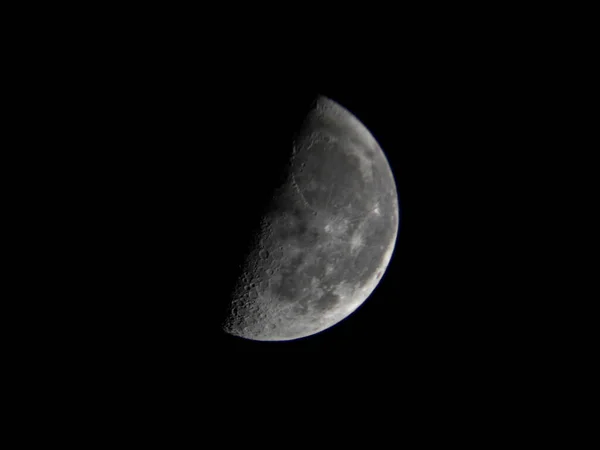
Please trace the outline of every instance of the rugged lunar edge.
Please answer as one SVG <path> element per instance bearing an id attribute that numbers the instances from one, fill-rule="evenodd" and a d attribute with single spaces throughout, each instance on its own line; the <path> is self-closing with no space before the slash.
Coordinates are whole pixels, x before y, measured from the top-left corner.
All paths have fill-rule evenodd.
<path id="1" fill-rule="evenodd" d="M 306 337 L 326 329 L 346 318 L 362 304 L 376 287 L 390 261 L 398 232 L 399 214 L 396 186 L 387 160 L 380 146 L 363 124 L 348 111 L 328 98 L 320 97 L 308 115 L 294 141 L 292 155 L 286 180 L 275 192 L 268 212 L 262 219 L 261 230 L 255 238 L 255 244 L 243 267 L 243 273 L 235 287 L 230 307 L 222 329 L 233 335 L 257 341 L 283 341 Z"/>

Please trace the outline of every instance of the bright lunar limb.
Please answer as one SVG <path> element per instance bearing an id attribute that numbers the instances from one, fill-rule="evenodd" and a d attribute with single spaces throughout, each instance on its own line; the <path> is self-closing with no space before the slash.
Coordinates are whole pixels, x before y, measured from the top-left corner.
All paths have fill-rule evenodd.
<path id="1" fill-rule="evenodd" d="M 398 231 L 399 209 L 396 187 L 388 161 L 376 140 L 362 123 L 347 110 L 329 98 L 319 96 L 295 138 L 289 169 L 285 181 L 276 191 L 255 240 L 255 246 L 244 263 L 243 272 L 234 289 L 231 304 L 222 328 L 228 333 L 247 339 L 262 341 L 285 341 L 309 336 L 324 330 L 346 318 L 364 302 L 377 286 L 391 259 Z"/>

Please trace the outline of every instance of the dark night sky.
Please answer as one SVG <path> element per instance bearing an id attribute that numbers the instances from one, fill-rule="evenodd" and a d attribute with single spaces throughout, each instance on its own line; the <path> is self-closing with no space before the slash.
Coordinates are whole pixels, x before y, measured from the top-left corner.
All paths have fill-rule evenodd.
<path id="1" fill-rule="evenodd" d="M 485 353 L 511 335 L 496 332 L 519 305 L 506 292 L 502 278 L 515 277 L 508 265 L 491 256 L 510 241 L 502 231 L 514 226 L 514 217 L 500 214 L 510 200 L 502 200 L 501 190 L 507 193 L 505 172 L 517 156 L 516 147 L 509 145 L 520 116 L 503 114 L 516 95 L 509 78 L 491 71 L 484 59 L 445 50 L 441 42 L 427 52 L 386 50 L 387 55 L 370 54 L 373 64 L 350 66 L 342 53 L 337 60 L 320 65 L 314 61 L 301 71 L 295 62 L 268 56 L 260 58 L 241 49 L 239 56 L 206 55 L 206 65 L 177 54 L 138 56 L 78 79 L 81 95 L 74 95 L 72 111 L 80 142 L 86 142 L 86 171 L 79 171 L 80 182 L 89 186 L 83 205 L 91 205 L 87 243 L 99 255 L 96 262 L 103 270 L 80 277 L 84 286 L 95 286 L 98 303 L 91 302 L 89 319 L 80 323 L 82 328 L 94 329 L 110 324 L 112 338 L 95 344 L 135 350 L 138 355 L 161 355 L 171 358 L 195 352 L 296 351 L 401 352 L 414 356 L 436 353 L 447 355 Z M 390 162 L 399 193 L 401 214 L 398 238 L 390 266 L 374 293 L 356 312 L 337 325 L 317 335 L 286 343 L 257 343 L 223 335 L 214 324 L 226 292 L 234 276 L 239 254 L 259 217 L 267 194 L 275 184 L 293 133 L 315 93 L 327 95 L 354 113 L 376 137 Z M 525 319 L 511 320 L 512 329 L 519 329 Z M 93 116 L 81 114 L 92 106 Z"/>
<path id="2" fill-rule="evenodd" d="M 362 423 L 365 416 L 386 417 L 403 426 L 395 413 L 420 418 L 402 403 L 410 395 L 423 410 L 441 411 L 422 399 L 442 391 L 456 396 L 441 410 L 444 422 L 463 401 L 461 385 L 499 392 L 510 378 L 520 384 L 527 365 L 563 346 L 564 322 L 559 317 L 572 295 L 554 296 L 555 278 L 546 270 L 558 232 L 547 227 L 572 199 L 556 182 L 567 184 L 561 158 L 573 148 L 572 133 L 558 125 L 556 88 L 556 45 L 545 45 L 546 34 L 533 33 L 530 43 L 513 36 L 513 27 L 506 23 L 486 33 L 489 23 L 480 16 L 467 28 L 429 5 L 420 23 L 409 14 L 389 14 L 390 24 L 362 18 L 351 23 L 336 14 L 337 31 L 316 12 L 298 31 L 287 31 L 294 39 L 263 28 L 244 15 L 228 13 L 222 17 L 238 16 L 252 31 L 206 26 L 214 20 L 210 14 L 191 15 L 192 26 L 181 26 L 177 18 L 172 34 L 156 21 L 131 20 L 152 29 L 146 34 L 127 24 L 124 37 L 104 24 L 87 39 L 68 31 L 57 45 L 45 35 L 35 41 L 35 52 L 22 52 L 34 67 L 27 71 L 24 105 L 36 125 L 24 132 L 41 140 L 24 153 L 27 176 L 37 178 L 32 202 L 24 205 L 34 213 L 28 238 L 40 246 L 29 256 L 45 275 L 27 277 L 42 293 L 24 301 L 28 326 L 19 331 L 24 336 L 33 322 L 34 350 L 48 358 L 48 365 L 34 369 L 37 375 L 68 365 L 67 383 L 85 370 L 100 381 L 86 386 L 94 390 L 113 378 L 129 396 L 128 378 L 151 403 L 157 387 L 170 391 L 185 386 L 180 398 L 188 400 L 192 385 L 204 398 L 230 396 L 232 401 L 220 401 L 228 413 L 218 418 L 200 401 L 189 405 L 225 425 L 252 414 L 263 418 L 254 407 L 261 404 L 288 423 L 280 429 L 287 433 L 300 422 L 288 420 L 288 413 L 301 405 L 329 416 L 320 422 L 307 415 L 310 423 L 330 424 L 332 397 L 341 394 L 349 399 L 353 423 Z M 260 343 L 225 335 L 218 324 L 243 252 L 291 149 L 291 136 L 316 93 L 330 97 L 355 114 L 374 135 L 389 160 L 400 198 L 400 231 L 390 265 L 373 294 L 348 318 L 319 334 L 290 342 Z M 362 407 L 356 395 L 346 395 L 355 385 L 367 396 L 392 406 L 394 414 Z M 303 398 L 300 387 L 318 384 L 317 396 Z M 475 388 L 476 398 L 495 406 Z M 296 364 L 280 364 L 288 353 Z M 341 360 L 339 372 L 325 369 Z M 265 427 L 244 436 L 263 436 Z M 543 21 L 537 15 L 525 24 Z M 275 21 L 287 28 L 287 19 Z M 265 400 L 265 391 L 277 398 Z"/>
<path id="3" fill-rule="evenodd" d="M 135 322 L 151 342 L 179 342 L 183 352 L 197 344 L 208 351 L 306 351 L 394 349 L 408 340 L 423 342 L 439 332 L 439 320 L 452 294 L 440 275 L 454 269 L 441 268 L 447 258 L 440 246 L 457 220 L 456 211 L 442 210 L 441 198 L 448 194 L 447 175 L 450 145 L 444 144 L 436 109 L 445 107 L 421 81 L 409 90 L 393 76 L 386 79 L 379 76 L 375 79 L 361 78 L 312 77 L 309 83 L 293 79 L 287 84 L 274 84 L 257 78 L 230 86 L 226 83 L 185 96 L 179 89 L 161 90 L 139 119 L 129 121 L 128 134 L 145 136 L 140 143 L 125 150 L 115 148 L 115 155 L 122 163 L 123 178 L 115 184 L 111 215 L 126 214 L 125 228 L 117 229 L 115 242 L 128 244 L 117 249 L 130 284 L 144 287 L 137 296 L 116 300 L 124 315 L 123 328 Z M 235 274 L 240 252 L 260 217 L 261 209 L 284 164 L 294 130 L 315 93 L 327 95 L 354 113 L 371 131 L 384 150 L 394 174 L 400 199 L 400 227 L 395 251 L 386 274 L 371 297 L 352 315 L 332 328 L 314 336 L 283 343 L 259 343 L 221 334 L 213 322 Z"/>
<path id="4" fill-rule="evenodd" d="M 215 430 L 221 440 L 239 436 L 244 440 L 311 435 L 310 428 L 339 430 L 334 419 L 343 409 L 353 441 L 362 428 L 372 438 L 389 429 L 395 442 L 405 441 L 405 431 L 417 430 L 419 441 L 435 434 L 446 441 L 453 436 L 432 425 L 431 415 L 470 435 L 478 425 L 459 413 L 462 407 L 485 422 L 494 422 L 485 409 L 498 409 L 505 429 L 519 409 L 531 416 L 532 391 L 539 390 L 542 406 L 555 404 L 555 386 L 572 386 L 551 376 L 572 368 L 555 357 L 561 351 L 571 354 L 581 343 L 566 339 L 585 311 L 565 320 L 563 311 L 586 293 L 558 292 L 563 274 L 555 270 L 557 241 L 566 234 L 560 222 L 572 220 L 564 210 L 575 197 L 563 187 L 570 183 L 561 162 L 577 145 L 561 118 L 574 110 L 561 108 L 556 88 L 566 83 L 556 75 L 564 64 L 554 57 L 562 39 L 548 46 L 546 33 L 533 33 L 529 43 L 514 35 L 509 21 L 486 33 L 489 23 L 479 15 L 468 28 L 429 4 L 420 24 L 411 14 L 380 12 L 375 19 L 346 20 L 337 9 L 334 20 L 322 19 L 320 10 L 303 5 L 273 20 L 270 11 L 263 18 L 284 27 L 300 8 L 312 15 L 290 39 L 235 10 L 222 15 L 224 23 L 235 17 L 251 30 L 222 27 L 211 13 L 190 14 L 191 26 L 181 26 L 182 13 L 172 22 L 174 30 L 163 29 L 162 21 L 130 20 L 124 37 L 103 20 L 89 39 L 67 31 L 58 45 L 50 39 L 61 26 L 44 18 L 53 31 L 35 39 L 35 52 L 23 51 L 23 58 L 31 62 L 22 104 L 34 120 L 28 121 L 16 151 L 23 156 L 26 176 L 10 187 L 9 197 L 33 178 L 32 200 L 22 203 L 29 214 L 24 239 L 6 236 L 18 246 L 33 241 L 21 254 L 39 270 L 28 272 L 17 292 L 25 327 L 6 314 L 7 323 L 17 323 L 17 332 L 9 334 L 8 347 L 21 340 L 31 342 L 31 351 L 20 351 L 20 359 L 34 362 L 31 385 L 57 393 L 63 406 L 63 389 L 50 378 L 57 377 L 74 392 L 77 399 L 111 418 L 122 410 L 126 429 L 136 414 L 128 405 L 175 416 L 182 411 L 205 432 Z M 291 150 L 291 139 L 315 94 L 324 94 L 348 109 L 371 131 L 386 155 L 395 178 L 400 204 L 399 232 L 390 265 L 372 295 L 348 318 L 316 335 L 288 342 L 255 342 L 224 334 L 219 322 L 248 242 Z M 186 403 L 184 408 L 160 406 L 161 397 Z M 245 433 L 236 422 L 250 423 L 258 419 L 261 424 Z M 538 373 L 528 370 L 545 358 L 551 362 Z M 536 13 L 524 28 L 545 20 Z M 576 247 L 572 232 L 564 246 Z M 150 31 L 142 32 L 131 24 L 144 24 Z M 78 11 L 80 27 L 90 28 Z M 559 261 L 570 266 L 576 257 Z M 561 28 L 554 19 L 547 26 Z M 589 241 L 580 247 L 589 253 Z"/>
<path id="5" fill-rule="evenodd" d="M 114 300 L 126 319 L 120 319 L 125 333 L 139 333 L 168 350 L 177 341 L 183 353 L 197 345 L 209 351 L 351 351 L 394 350 L 428 346 L 433 342 L 464 342 L 464 332 L 485 326 L 467 319 L 481 305 L 471 297 L 482 281 L 482 266 L 477 266 L 472 241 L 480 232 L 482 193 L 476 184 L 481 169 L 469 170 L 474 160 L 467 161 L 471 153 L 477 157 L 477 145 L 485 123 L 478 115 L 478 101 L 447 77 L 440 80 L 434 67 L 424 72 L 384 70 L 344 78 L 336 73 L 278 84 L 257 74 L 234 84 L 215 76 L 214 83 L 190 91 L 191 79 L 165 85 L 148 98 L 146 88 L 133 80 L 123 111 L 126 133 L 116 132 L 120 143 L 110 150 L 120 165 L 110 167 L 109 173 L 121 173 L 108 191 L 114 200 L 108 215 L 123 224 L 110 244 L 127 243 L 115 249 L 127 283 L 127 292 L 140 292 L 123 300 L 123 292 Z M 379 141 L 392 167 L 400 199 L 400 227 L 394 255 L 387 272 L 374 293 L 356 312 L 339 324 L 315 336 L 284 343 L 257 343 L 223 335 L 214 327 L 222 299 L 232 280 L 239 255 L 260 215 L 263 202 L 275 183 L 290 146 L 291 135 L 315 92 L 327 95 L 354 113 Z M 111 116 L 111 126 L 118 127 L 120 122 Z"/>

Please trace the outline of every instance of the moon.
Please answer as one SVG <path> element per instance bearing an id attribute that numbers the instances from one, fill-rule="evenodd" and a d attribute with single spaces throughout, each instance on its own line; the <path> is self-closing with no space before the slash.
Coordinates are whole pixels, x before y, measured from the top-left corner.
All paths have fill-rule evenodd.
<path id="1" fill-rule="evenodd" d="M 291 156 L 281 184 L 274 192 L 241 269 L 241 275 L 235 284 L 229 307 L 222 325 L 224 331 L 234 336 L 257 341 L 287 341 L 314 335 L 338 323 L 357 310 L 375 289 L 390 262 L 398 233 L 399 207 L 395 181 L 386 156 L 368 129 L 349 111 L 331 99 L 320 95 L 315 101 L 294 138 Z"/>

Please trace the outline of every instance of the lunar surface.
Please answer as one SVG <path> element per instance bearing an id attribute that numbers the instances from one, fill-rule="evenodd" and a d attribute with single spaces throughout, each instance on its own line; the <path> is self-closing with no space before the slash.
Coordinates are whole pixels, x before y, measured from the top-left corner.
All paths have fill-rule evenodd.
<path id="1" fill-rule="evenodd" d="M 392 255 L 398 231 L 399 209 L 395 182 L 386 157 L 374 138 L 364 125 L 346 109 L 327 97 L 319 97 L 294 138 L 290 161 L 282 184 L 275 192 L 242 268 L 242 274 L 234 288 L 233 295 L 223 329 L 234 336 L 261 341 L 285 341 L 309 336 L 329 328 L 352 314 L 373 292 L 387 267 Z"/>

